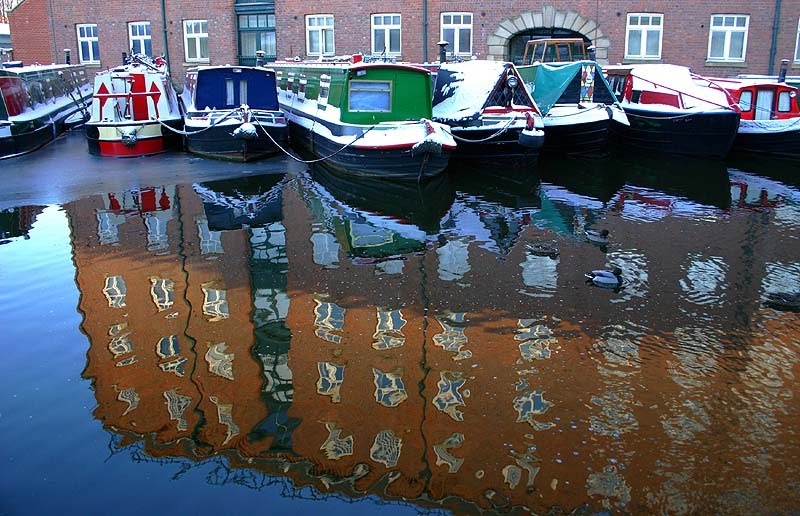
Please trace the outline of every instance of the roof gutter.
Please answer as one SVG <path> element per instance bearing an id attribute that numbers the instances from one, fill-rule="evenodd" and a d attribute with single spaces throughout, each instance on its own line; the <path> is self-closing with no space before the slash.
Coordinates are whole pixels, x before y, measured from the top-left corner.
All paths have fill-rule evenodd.
<path id="1" fill-rule="evenodd" d="M 768 75 L 772 75 L 774 71 L 774 65 L 777 52 L 777 40 L 780 22 L 781 4 L 782 0 L 776 0 L 775 5 L 775 12 L 772 30 L 772 35 L 769 59 Z"/>
<path id="2" fill-rule="evenodd" d="M 167 69 L 171 70 L 170 58 L 168 48 L 168 32 L 166 16 L 165 0 L 160 1 L 162 20 L 162 24 L 164 43 L 163 41 L 164 49 L 164 53 L 165 59 L 167 63 Z"/>

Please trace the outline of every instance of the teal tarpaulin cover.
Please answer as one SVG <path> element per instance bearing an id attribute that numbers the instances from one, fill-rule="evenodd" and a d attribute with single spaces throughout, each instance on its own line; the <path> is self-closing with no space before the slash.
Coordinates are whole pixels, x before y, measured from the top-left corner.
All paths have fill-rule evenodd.
<path id="1" fill-rule="evenodd" d="M 604 76 L 601 67 L 594 61 L 583 61 L 556 63 L 539 63 L 516 67 L 519 73 L 543 114 L 547 114 L 552 107 L 558 102 L 567 88 L 575 78 L 583 73 L 584 69 L 589 70 L 593 67 L 594 73 L 592 86 L 595 90 L 599 88 L 607 89 L 608 93 L 614 98 L 611 88 Z M 575 99 L 572 101 L 577 102 L 582 100 L 592 102 L 593 90 L 588 91 L 590 99 Z"/>

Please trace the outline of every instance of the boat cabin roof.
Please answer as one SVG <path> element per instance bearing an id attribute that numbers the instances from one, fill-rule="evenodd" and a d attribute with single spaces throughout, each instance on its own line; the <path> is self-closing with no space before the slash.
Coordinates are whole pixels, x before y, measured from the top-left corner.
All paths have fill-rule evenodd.
<path id="1" fill-rule="evenodd" d="M 437 74 L 433 100 L 433 115 L 436 120 L 453 122 L 473 119 L 478 117 L 484 108 L 495 106 L 506 108 L 527 108 L 532 111 L 539 112 L 512 63 L 497 61 L 473 60 L 442 64 Z"/>
<path id="2" fill-rule="evenodd" d="M 521 65 L 527 65 L 538 61 L 545 63 L 587 60 L 586 42 L 581 38 L 545 38 L 543 39 L 533 39 L 526 42 L 525 48 Z"/>

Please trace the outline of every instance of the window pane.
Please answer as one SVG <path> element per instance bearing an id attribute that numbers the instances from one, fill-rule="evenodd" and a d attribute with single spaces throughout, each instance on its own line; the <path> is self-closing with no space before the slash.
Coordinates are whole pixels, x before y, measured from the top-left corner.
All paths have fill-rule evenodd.
<path id="1" fill-rule="evenodd" d="M 783 91 L 779 93 L 778 102 L 778 112 L 789 112 L 791 109 L 791 100 L 790 95 L 788 91 Z"/>
<path id="2" fill-rule="evenodd" d="M 731 32 L 729 58 L 740 59 L 744 58 L 744 44 L 745 32 Z"/>
<path id="3" fill-rule="evenodd" d="M 93 61 L 95 61 L 99 60 L 99 43 L 96 39 L 91 42 L 92 53 L 91 57 Z"/>
<path id="4" fill-rule="evenodd" d="M 637 16 L 631 16 L 630 19 L 630 25 L 639 25 L 639 17 Z"/>
<path id="5" fill-rule="evenodd" d="M 471 24 L 471 15 L 464 15 L 463 18 L 462 23 L 465 24 Z"/>
<path id="6" fill-rule="evenodd" d="M 729 27 L 735 26 L 734 25 L 734 18 L 732 17 L 725 17 L 724 20 L 724 26 Z"/>
<path id="7" fill-rule="evenodd" d="M 711 44 L 710 49 L 709 56 L 713 58 L 720 58 L 724 57 L 725 34 L 720 31 L 713 31 L 711 37 Z"/>
<path id="8" fill-rule="evenodd" d="M 741 110 L 746 112 L 751 110 L 752 102 L 752 91 L 743 91 L 740 96 L 739 105 Z"/>
<path id="9" fill-rule="evenodd" d="M 200 55 L 199 57 L 203 59 L 207 59 L 209 57 L 208 46 L 208 40 L 206 37 L 202 37 L 199 41 L 200 45 Z"/>
<path id="10" fill-rule="evenodd" d="M 257 33 L 253 32 L 242 32 L 240 35 L 240 42 L 242 55 L 249 56 L 254 56 L 257 49 L 256 46 L 256 37 Z"/>
<path id="11" fill-rule="evenodd" d="M 641 56 L 641 30 L 629 30 L 628 47 L 628 54 L 632 56 Z"/>
<path id="12" fill-rule="evenodd" d="M 324 30 L 325 52 L 334 52 L 334 37 L 333 30 Z"/>
<path id="13" fill-rule="evenodd" d="M 311 31 L 309 34 L 309 53 L 315 54 L 320 53 L 319 31 Z"/>
<path id="14" fill-rule="evenodd" d="M 443 39 L 448 42 L 448 46 L 451 50 L 455 50 L 454 46 L 455 44 L 455 37 L 454 39 L 455 30 L 451 28 L 445 28 L 443 31 Z"/>
<path id="15" fill-rule="evenodd" d="M 744 17 L 740 17 L 736 18 L 736 26 L 739 27 L 745 27 L 746 25 L 746 18 Z"/>
<path id="16" fill-rule="evenodd" d="M 467 29 L 459 31 L 459 46 L 458 51 L 462 53 L 467 53 L 471 52 L 471 30 L 465 30 Z"/>
<path id="17" fill-rule="evenodd" d="M 266 32 L 262 34 L 262 47 L 261 49 L 265 51 L 267 55 L 272 56 L 277 55 L 276 42 L 276 32 Z"/>
<path id="18" fill-rule="evenodd" d="M 400 29 L 390 29 L 390 51 L 395 53 L 399 53 L 401 49 L 400 46 Z"/>
<path id="19" fill-rule="evenodd" d="M 248 17 L 246 16 L 240 15 L 239 18 L 239 24 L 240 28 L 247 28 L 249 27 L 248 22 Z"/>
<path id="20" fill-rule="evenodd" d="M 659 40 L 660 32 L 653 30 L 647 31 L 646 38 L 647 38 L 646 45 L 646 55 L 651 57 L 660 55 Z"/>
<path id="21" fill-rule="evenodd" d="M 382 29 L 375 29 L 373 35 L 374 44 L 373 53 L 380 53 L 384 51 L 385 43 L 383 37 L 384 33 Z"/>
<path id="22" fill-rule="evenodd" d="M 83 61 L 88 61 L 90 60 L 89 51 L 89 45 L 88 41 L 81 41 L 80 45 L 81 59 Z"/>
<path id="23" fill-rule="evenodd" d="M 722 26 L 722 17 L 713 17 L 712 20 L 712 26 Z"/>
<path id="24" fill-rule="evenodd" d="M 443 24 L 451 24 L 452 22 L 452 16 L 450 15 L 443 15 Z"/>

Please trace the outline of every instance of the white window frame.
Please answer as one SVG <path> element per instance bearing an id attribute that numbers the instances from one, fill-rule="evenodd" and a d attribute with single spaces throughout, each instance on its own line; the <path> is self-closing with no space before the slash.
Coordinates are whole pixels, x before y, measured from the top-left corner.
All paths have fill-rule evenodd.
<path id="1" fill-rule="evenodd" d="M 394 57 L 399 57 L 402 53 L 402 18 L 400 13 L 379 13 L 371 15 L 372 55 L 384 55 Z M 392 31 L 397 31 L 398 35 L 398 47 L 395 51 L 391 49 L 391 35 Z M 376 32 L 381 30 L 382 34 L 382 39 L 376 39 Z"/>
<path id="2" fill-rule="evenodd" d="M 152 54 L 152 48 L 151 25 L 149 21 L 140 21 L 136 22 L 128 22 L 129 42 L 129 46 L 131 53 L 134 53 L 134 43 L 138 41 L 143 53 L 148 55 Z M 142 34 L 140 30 L 138 34 L 134 34 L 134 27 L 141 28 L 146 28 L 146 34 Z M 150 44 L 150 54 L 146 52 L 148 41 Z"/>
<path id="3" fill-rule="evenodd" d="M 800 19 L 798 19 L 798 26 L 796 38 L 796 45 L 794 57 L 794 62 L 796 63 L 800 63 Z"/>
<path id="4" fill-rule="evenodd" d="M 333 14 L 315 14 L 305 16 L 306 34 L 306 55 L 319 57 L 335 55 L 335 37 L 334 26 L 335 22 Z M 316 34 L 319 44 L 319 51 L 312 52 L 311 45 L 312 34 Z M 329 31 L 331 35 L 331 41 L 330 48 L 326 48 L 326 35 Z"/>
<path id="5" fill-rule="evenodd" d="M 450 29 L 454 30 L 453 47 L 448 49 L 448 53 L 454 55 L 467 56 L 471 56 L 474 37 L 473 24 L 474 16 L 472 12 L 442 12 L 440 16 L 440 41 L 445 40 L 445 30 Z M 470 43 L 469 48 L 465 49 L 460 48 L 460 32 L 464 30 L 469 31 L 470 39 Z M 469 16 L 469 23 L 463 22 L 465 16 Z M 446 17 L 450 17 L 450 22 L 445 22 Z M 458 22 L 453 21 L 457 18 Z"/>
<path id="6" fill-rule="evenodd" d="M 100 64 L 98 28 L 97 24 L 76 24 L 76 30 L 79 59 L 82 64 Z M 82 49 L 82 43 L 88 43 L 88 56 L 84 56 Z M 98 55 L 94 55 L 94 47 L 93 43 L 97 43 Z M 87 29 L 92 29 L 93 34 L 89 35 L 85 34 Z M 81 34 L 83 28 L 84 35 Z"/>
<path id="7" fill-rule="evenodd" d="M 744 62 L 746 58 L 747 43 L 749 28 L 749 15 L 739 14 L 716 14 L 711 16 L 709 27 L 709 34 L 707 60 L 714 62 Z M 741 57 L 738 56 L 730 57 L 730 49 L 731 35 L 736 32 L 741 32 L 744 34 Z M 711 57 L 712 43 L 712 39 L 715 32 L 720 32 L 724 33 L 724 47 L 723 56 Z M 730 26 L 725 25 L 726 18 L 733 18 L 734 25 Z M 744 26 L 736 25 L 737 19 L 744 19 Z M 722 25 L 714 25 L 716 19 L 722 19 Z"/>
<path id="8" fill-rule="evenodd" d="M 203 56 L 201 42 L 204 38 L 206 41 L 206 51 L 208 52 L 209 45 L 208 44 L 208 20 L 201 19 L 183 20 L 184 45 L 186 62 L 209 62 L 210 59 L 208 55 Z M 189 52 L 190 48 L 194 49 L 196 57 L 191 57 Z M 205 25 L 205 32 L 202 31 Z"/>
<path id="9" fill-rule="evenodd" d="M 661 59 L 663 37 L 663 23 L 664 15 L 661 13 L 627 13 L 625 45 L 625 59 L 632 59 L 654 60 Z M 648 35 L 653 32 L 658 32 L 658 52 L 654 55 L 647 55 L 647 45 Z M 630 53 L 629 43 L 632 31 L 640 31 L 640 47 L 641 51 L 638 55 Z M 648 18 L 648 23 L 642 24 L 642 18 Z M 632 24 L 632 18 L 636 18 L 636 24 Z M 657 19 L 658 25 L 652 22 Z"/>

